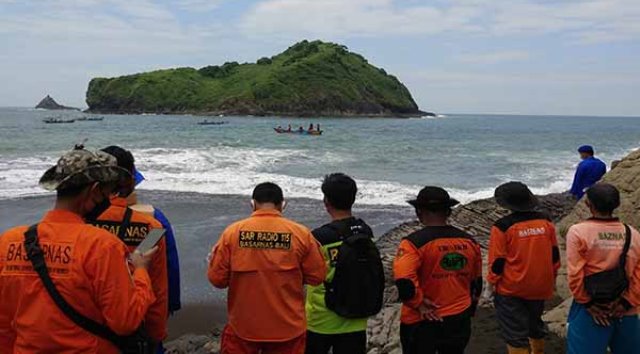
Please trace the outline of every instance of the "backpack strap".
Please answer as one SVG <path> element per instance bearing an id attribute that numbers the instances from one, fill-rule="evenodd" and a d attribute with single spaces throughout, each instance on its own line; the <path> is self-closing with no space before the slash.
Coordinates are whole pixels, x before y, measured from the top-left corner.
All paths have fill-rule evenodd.
<path id="1" fill-rule="evenodd" d="M 124 214 L 123 220 L 120 226 L 119 230 L 118 235 L 117 235 L 119 239 L 124 241 L 126 234 L 126 232 L 130 225 L 133 211 L 131 208 L 127 207 Z"/>
<path id="2" fill-rule="evenodd" d="M 620 257 L 619 264 L 623 271 L 625 270 L 626 265 L 626 261 L 627 255 L 630 249 L 631 243 L 632 234 L 630 226 L 626 224 L 624 224 L 625 230 L 625 242 L 622 253 Z"/>
<path id="3" fill-rule="evenodd" d="M 37 224 L 30 227 L 25 233 L 25 248 L 34 270 L 38 275 L 51 298 L 59 309 L 73 322 L 80 327 L 94 335 L 98 336 L 112 343 L 116 346 L 119 346 L 119 336 L 107 327 L 81 314 L 70 305 L 59 292 L 50 276 L 45 260 L 43 252 L 38 241 L 37 228 Z"/>

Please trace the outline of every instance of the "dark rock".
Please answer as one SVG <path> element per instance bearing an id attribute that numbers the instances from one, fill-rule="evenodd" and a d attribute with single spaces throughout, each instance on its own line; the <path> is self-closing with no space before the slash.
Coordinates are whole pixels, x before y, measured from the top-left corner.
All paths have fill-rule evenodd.
<path id="1" fill-rule="evenodd" d="M 46 97 L 41 100 L 35 108 L 39 109 L 56 110 L 80 110 L 77 108 L 69 107 L 62 105 L 58 104 L 53 98 L 48 95 Z"/>

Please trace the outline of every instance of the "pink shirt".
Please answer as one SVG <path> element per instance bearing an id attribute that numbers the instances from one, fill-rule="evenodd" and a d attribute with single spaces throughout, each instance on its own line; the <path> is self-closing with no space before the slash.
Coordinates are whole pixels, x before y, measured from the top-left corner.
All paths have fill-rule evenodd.
<path id="1" fill-rule="evenodd" d="M 592 274 L 615 268 L 619 263 L 620 256 L 624 246 L 625 238 L 625 229 L 623 224 L 616 219 L 605 220 L 601 219 L 591 219 L 572 226 L 567 233 L 567 265 L 569 286 L 577 303 L 589 303 L 591 299 L 584 286 L 584 278 Z M 632 227 L 632 242 L 627 257 L 626 272 L 630 282 L 629 288 L 622 296 L 634 307 L 628 314 L 635 314 L 640 313 L 640 233 Z"/>

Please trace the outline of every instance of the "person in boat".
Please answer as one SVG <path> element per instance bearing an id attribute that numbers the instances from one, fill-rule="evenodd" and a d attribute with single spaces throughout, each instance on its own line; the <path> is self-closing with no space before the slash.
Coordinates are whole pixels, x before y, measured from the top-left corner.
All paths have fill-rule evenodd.
<path id="1" fill-rule="evenodd" d="M 283 130 L 282 126 L 279 125 L 276 129 L 278 132 L 282 132 Z"/>
<path id="2" fill-rule="evenodd" d="M 311 123 L 308 130 L 309 132 L 313 132 L 314 130 L 314 125 L 315 124 Z"/>
<path id="3" fill-rule="evenodd" d="M 292 127 L 290 123 L 288 126 L 287 132 L 292 132 Z"/>
<path id="4" fill-rule="evenodd" d="M 301 125 L 298 130 L 299 133 L 303 133 L 304 131 L 304 129 Z"/>
<path id="5" fill-rule="evenodd" d="M 320 131 L 321 133 L 320 124 L 316 124 L 316 129 L 319 133 Z"/>

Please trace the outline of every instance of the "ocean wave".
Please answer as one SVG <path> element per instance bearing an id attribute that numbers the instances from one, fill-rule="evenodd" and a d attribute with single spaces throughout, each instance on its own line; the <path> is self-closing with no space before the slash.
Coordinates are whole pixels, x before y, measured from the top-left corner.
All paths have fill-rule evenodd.
<path id="1" fill-rule="evenodd" d="M 138 167 L 148 179 L 140 185 L 140 189 L 230 195 L 244 195 L 249 196 L 256 184 L 267 181 L 275 182 L 282 186 L 288 198 L 303 198 L 322 199 L 320 188 L 322 176 L 306 177 L 288 175 L 281 172 L 287 170 L 287 164 L 295 165 L 297 170 L 302 166 L 313 167 L 331 162 L 350 162 L 351 156 L 330 152 L 316 154 L 312 151 L 297 149 L 269 149 L 241 148 L 226 146 L 217 146 L 209 148 L 189 149 L 157 148 L 133 150 Z M 45 170 L 55 163 L 58 153 L 51 152 L 51 156 L 42 157 L 0 158 L 0 198 L 11 198 L 44 194 L 48 193 L 37 186 L 37 181 Z M 391 181 L 377 181 L 356 176 L 360 189 L 358 203 L 365 205 L 406 205 L 406 200 L 415 196 L 422 186 Z M 571 179 L 571 166 L 562 171 L 540 175 L 532 189 L 536 194 L 545 194 L 567 190 Z M 454 197 L 464 203 L 493 196 L 493 187 L 480 189 L 450 188 L 445 185 Z M 505 175 L 498 178 L 505 182 L 511 180 L 511 176 Z"/>

